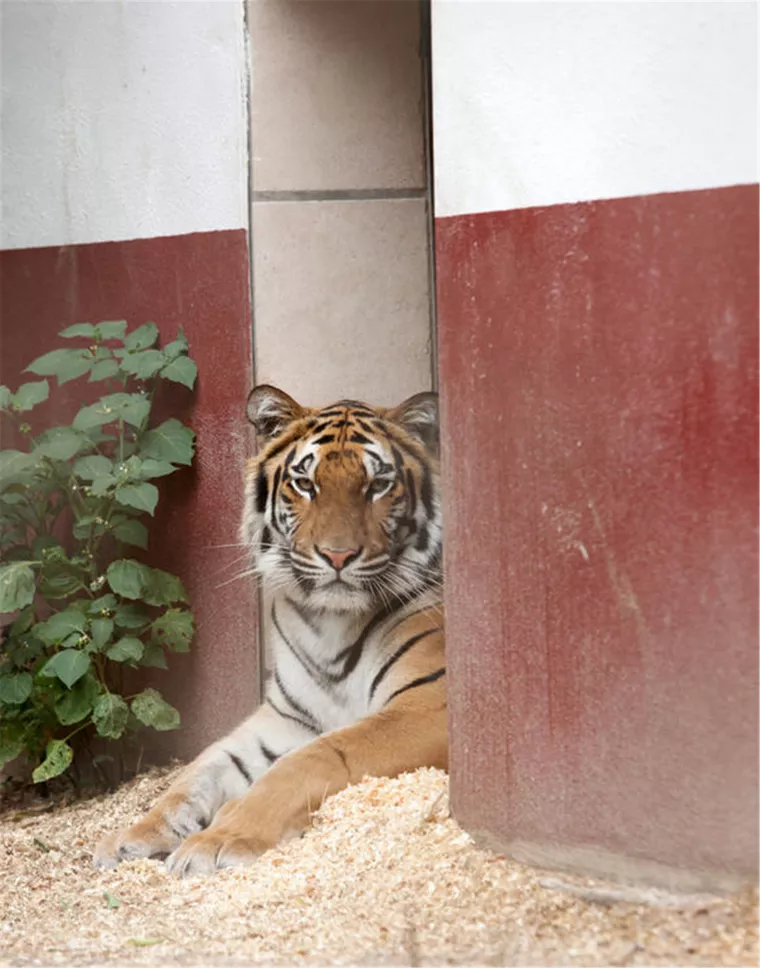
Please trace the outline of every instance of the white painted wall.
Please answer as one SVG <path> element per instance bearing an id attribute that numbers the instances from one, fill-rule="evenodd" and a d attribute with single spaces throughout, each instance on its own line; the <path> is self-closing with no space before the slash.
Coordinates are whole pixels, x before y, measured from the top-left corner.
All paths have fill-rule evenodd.
<path id="1" fill-rule="evenodd" d="M 246 139 L 244 9 L 241 1 L 171 2 L 164 0 L 99 0 L 2 0 L 2 197 L 0 249 L 120 240 L 245 227 L 247 223 L 247 154 Z"/>
<path id="2" fill-rule="evenodd" d="M 435 188 L 436 216 L 440 216 L 750 183 L 758 180 L 757 136 L 757 4 L 750 2 L 514 2 L 505 0 L 432 0 Z"/>

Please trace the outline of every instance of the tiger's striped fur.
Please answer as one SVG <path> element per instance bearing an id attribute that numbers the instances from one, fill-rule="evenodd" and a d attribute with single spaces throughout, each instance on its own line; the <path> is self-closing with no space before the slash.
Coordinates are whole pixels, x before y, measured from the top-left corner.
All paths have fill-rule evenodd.
<path id="1" fill-rule="evenodd" d="M 441 590 L 442 530 L 438 480 L 436 397 L 421 393 L 394 409 L 377 409 L 349 399 L 319 410 L 304 408 L 277 389 L 263 385 L 251 393 L 248 412 L 265 446 L 247 467 L 242 539 L 251 549 L 256 570 L 269 593 L 274 644 L 274 666 L 263 705 L 235 731 L 200 755 L 142 821 L 98 844 L 94 859 L 97 866 L 112 866 L 124 859 L 168 854 L 168 869 L 181 875 L 246 864 L 282 839 L 300 833 L 323 798 L 368 775 L 392 775 L 421 766 L 447 767 L 445 671 Z"/>

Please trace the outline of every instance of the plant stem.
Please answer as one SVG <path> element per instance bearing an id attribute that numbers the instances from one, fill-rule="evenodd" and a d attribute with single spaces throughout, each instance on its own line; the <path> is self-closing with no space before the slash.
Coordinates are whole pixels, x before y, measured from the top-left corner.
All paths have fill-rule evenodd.
<path id="1" fill-rule="evenodd" d="M 83 729 L 91 725 L 92 721 L 91 717 L 88 717 L 75 729 L 64 738 L 63 742 L 68 742 L 72 737 L 78 733 Z"/>

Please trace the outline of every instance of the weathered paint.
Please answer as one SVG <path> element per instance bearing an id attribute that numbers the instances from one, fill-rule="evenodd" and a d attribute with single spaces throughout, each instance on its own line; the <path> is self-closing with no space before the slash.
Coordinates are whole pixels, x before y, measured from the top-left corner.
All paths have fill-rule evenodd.
<path id="1" fill-rule="evenodd" d="M 184 729 L 161 737 L 175 755 L 191 756 L 247 715 L 258 701 L 255 588 L 253 578 L 229 581 L 246 567 L 236 544 L 242 497 L 242 466 L 254 447 L 243 409 L 252 382 L 247 239 L 244 230 L 89 245 L 27 249 L 0 253 L 0 290 L 2 294 L 0 382 L 17 385 L 24 365 L 55 345 L 55 333 L 72 322 L 126 318 L 131 327 L 153 319 L 167 341 L 183 326 L 200 371 L 194 399 L 183 387 L 168 393 L 159 404 L 164 413 L 186 420 L 197 433 L 197 457 L 194 467 L 158 482 L 163 496 L 151 532 L 149 562 L 177 573 L 186 584 L 198 623 L 197 637 L 189 656 L 171 656 L 168 672 L 155 672 L 155 682 L 182 711 Z M 54 420 L 62 423 L 77 410 L 82 400 L 79 380 L 53 391 L 57 402 Z M 45 405 L 34 416 L 45 420 Z M 89 388 L 96 395 L 102 385 Z"/>
<path id="2" fill-rule="evenodd" d="M 446 594 L 453 807 L 462 824 L 520 855 L 552 864 L 661 878 L 668 869 L 701 873 L 710 884 L 757 876 L 758 780 L 757 525 L 758 191 L 748 186 L 438 219 L 436 240 L 446 516 Z"/>

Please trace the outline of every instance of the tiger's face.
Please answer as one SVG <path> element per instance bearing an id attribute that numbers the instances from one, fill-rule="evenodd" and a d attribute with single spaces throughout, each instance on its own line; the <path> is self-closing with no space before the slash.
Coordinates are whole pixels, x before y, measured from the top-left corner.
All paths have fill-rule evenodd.
<path id="1" fill-rule="evenodd" d="M 302 407 L 286 394 L 270 386 L 260 386 L 249 396 L 248 413 L 264 445 L 258 457 L 248 463 L 242 540 L 251 546 L 257 571 L 273 590 L 283 590 L 310 608 L 343 612 L 363 612 L 397 598 L 411 597 L 427 586 L 439 586 L 441 562 L 441 513 L 438 495 L 437 398 L 431 393 L 419 394 L 394 409 L 378 409 L 348 399 L 319 410 Z"/>

